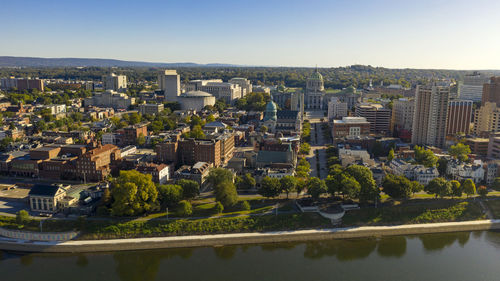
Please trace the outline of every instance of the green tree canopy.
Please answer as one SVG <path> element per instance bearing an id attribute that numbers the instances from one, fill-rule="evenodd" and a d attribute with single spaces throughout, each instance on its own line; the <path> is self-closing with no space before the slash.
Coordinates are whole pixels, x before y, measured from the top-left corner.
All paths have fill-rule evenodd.
<path id="1" fill-rule="evenodd" d="M 262 179 L 260 188 L 258 191 L 258 193 L 265 197 L 271 198 L 277 196 L 281 193 L 281 189 L 280 180 L 276 178 L 272 178 L 267 176 Z"/>
<path id="2" fill-rule="evenodd" d="M 455 158 L 461 161 L 465 161 L 464 162 L 468 160 L 468 156 L 471 152 L 471 150 L 469 146 L 462 143 L 458 143 L 455 145 L 453 145 L 449 148 L 448 153 Z"/>
<path id="3" fill-rule="evenodd" d="M 128 171 L 120 171 L 120 175 L 113 180 L 111 192 L 114 201 L 112 205 L 112 214 L 118 216 L 133 216 L 156 210 L 159 206 L 158 201 L 158 192 L 156 187 L 152 180 L 152 176 L 148 174 L 142 174 L 134 170 Z"/>
<path id="4" fill-rule="evenodd" d="M 418 164 L 421 164 L 427 167 L 433 167 L 437 164 L 438 159 L 430 149 L 423 149 L 425 148 L 419 146 L 415 146 L 414 149 L 415 155 L 415 159 Z"/>
<path id="5" fill-rule="evenodd" d="M 378 200 L 380 195 L 380 191 L 374 179 L 373 180 L 373 175 L 370 169 L 366 167 L 358 165 L 351 165 L 345 169 L 345 172 L 352 176 L 359 183 L 361 188 L 359 194 L 359 199 L 361 202 L 365 202 L 373 200 Z"/>
<path id="6" fill-rule="evenodd" d="M 467 197 L 471 196 L 469 195 L 474 195 L 476 192 L 476 187 L 474 183 L 471 179 L 467 179 L 463 182 L 462 186 L 463 192 L 467 194 Z"/>
<path id="7" fill-rule="evenodd" d="M 196 181 L 184 179 L 177 181 L 177 184 L 180 185 L 183 191 L 183 198 L 186 199 L 190 200 L 195 198 L 199 195 L 200 191 L 200 185 Z"/>
<path id="8" fill-rule="evenodd" d="M 316 177 L 311 177 L 307 182 L 307 191 L 308 193 L 313 199 L 317 200 L 321 195 L 322 194 L 327 192 L 327 187 L 324 181 Z"/>
<path id="9" fill-rule="evenodd" d="M 384 193 L 385 193 L 391 197 L 397 199 L 409 199 L 412 194 L 412 185 L 410 181 L 405 177 L 396 175 L 388 174 L 384 179 L 382 184 Z"/>
<path id="10" fill-rule="evenodd" d="M 226 209 L 229 208 L 234 207 L 238 202 L 238 195 L 234 183 L 226 180 L 218 184 L 214 189 L 216 197 L 216 201 L 220 202 Z"/>
<path id="11" fill-rule="evenodd" d="M 291 176 L 284 176 L 284 177 L 280 179 L 280 191 L 286 193 L 288 199 L 288 197 L 290 192 L 292 192 L 296 191 L 297 187 L 297 180 L 295 177 Z"/>
<path id="12" fill-rule="evenodd" d="M 434 194 L 436 198 L 437 196 L 441 197 L 448 196 L 452 194 L 452 187 L 450 183 L 445 179 L 441 177 L 439 177 L 432 180 L 425 186 L 424 190 L 429 194 Z"/>
<path id="13" fill-rule="evenodd" d="M 159 185 L 158 190 L 161 207 L 164 211 L 167 207 L 173 207 L 177 205 L 180 200 L 181 202 L 183 195 L 183 191 L 181 186 L 177 185 Z"/>

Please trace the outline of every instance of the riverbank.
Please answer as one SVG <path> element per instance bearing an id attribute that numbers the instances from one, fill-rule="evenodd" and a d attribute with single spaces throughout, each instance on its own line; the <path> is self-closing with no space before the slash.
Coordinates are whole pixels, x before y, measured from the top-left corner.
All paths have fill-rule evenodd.
<path id="1" fill-rule="evenodd" d="M 500 220 L 479 220 L 471 221 L 406 225 L 390 226 L 375 226 L 304 230 L 255 233 L 243 233 L 163 237 L 120 239 L 94 240 L 79 240 L 56 243 L 52 242 L 38 242 L 8 239 L 0 239 L 0 250 L 28 252 L 67 253 L 120 251 L 175 248 L 196 247 L 231 245 L 245 244 L 310 241 L 332 239 L 341 239 L 419 234 L 485 230 L 500 229 Z"/>

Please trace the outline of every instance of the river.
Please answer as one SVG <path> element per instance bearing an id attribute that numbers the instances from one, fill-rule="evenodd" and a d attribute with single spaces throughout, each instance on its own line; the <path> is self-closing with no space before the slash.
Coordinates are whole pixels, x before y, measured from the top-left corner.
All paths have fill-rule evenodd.
<path id="1" fill-rule="evenodd" d="M 162 250 L 83 254 L 24 254 L 0 252 L 0 280 L 5 281 L 21 280 L 25 281 L 66 280 L 64 281 L 97 280 L 145 281 L 158 280 L 174 281 L 178 280 L 221 281 L 305 280 L 309 281 L 330 280 L 429 280 L 500 280 L 500 232 L 485 231 L 481 232 L 464 232 L 366 239 L 335 240 L 301 243 L 289 243 Z"/>

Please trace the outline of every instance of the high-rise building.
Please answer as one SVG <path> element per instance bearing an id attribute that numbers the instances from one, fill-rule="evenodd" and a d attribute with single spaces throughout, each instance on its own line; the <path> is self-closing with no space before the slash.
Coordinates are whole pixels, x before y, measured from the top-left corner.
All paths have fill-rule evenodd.
<path id="1" fill-rule="evenodd" d="M 500 159 L 500 134 L 498 133 L 493 133 L 495 134 L 491 134 L 489 138 L 488 150 L 488 154 L 487 155 L 489 158 Z"/>
<path id="2" fill-rule="evenodd" d="M 391 110 L 385 108 L 380 104 L 375 104 L 363 103 L 357 105 L 355 109 L 355 116 L 360 117 L 364 117 L 370 124 L 370 133 L 385 133 L 389 132 L 391 119 Z"/>
<path id="3" fill-rule="evenodd" d="M 500 132 L 500 107 L 498 107 L 496 103 L 492 102 L 487 102 L 475 111 L 474 118 L 474 135 L 485 136 L 489 135 L 489 133 L 493 133 Z"/>
<path id="4" fill-rule="evenodd" d="M 411 141 L 411 134 L 413 123 L 413 119 L 415 103 L 415 99 L 402 98 L 393 101 L 392 113 L 391 120 L 391 131 L 393 134 L 406 141 Z"/>
<path id="5" fill-rule="evenodd" d="M 469 134 L 471 121 L 472 121 L 473 101 L 469 100 L 450 100 L 448 106 L 447 126 L 446 129 L 447 135 L 455 135 L 458 133 L 462 133 Z"/>
<path id="6" fill-rule="evenodd" d="M 458 91 L 459 98 L 463 100 L 470 100 L 474 102 L 478 102 L 482 100 L 483 84 L 488 83 L 488 79 L 485 75 L 478 72 L 473 72 L 475 73 L 465 75 L 462 83 L 459 84 Z"/>
<path id="7" fill-rule="evenodd" d="M 445 143 L 446 129 L 446 122 L 450 90 L 449 84 L 440 84 L 435 83 L 428 85 L 417 85 L 412 132 L 412 144 L 427 145 L 443 147 Z"/>
<path id="8" fill-rule="evenodd" d="M 104 90 L 111 90 L 121 92 L 125 92 L 127 88 L 127 79 L 125 75 L 117 75 L 114 73 L 109 74 L 111 75 L 104 76 L 102 77 L 103 85 Z"/>
<path id="9" fill-rule="evenodd" d="M 44 91 L 44 81 L 45 80 L 36 78 L 34 79 L 29 78 L 23 79 L 25 78 L 18 78 L 10 77 L 8 78 L 4 78 L 0 79 L 0 89 L 10 90 L 15 88 L 16 89 L 20 91 L 28 90 L 32 90 L 35 89 L 39 91 Z"/>
<path id="10" fill-rule="evenodd" d="M 492 102 L 496 103 L 497 106 L 500 106 L 500 77 L 491 77 L 490 82 L 483 85 L 482 104 L 483 105 L 487 102 Z"/>
<path id="11" fill-rule="evenodd" d="M 160 72 L 157 78 L 158 82 L 159 89 L 164 92 L 165 101 L 172 102 L 177 101 L 177 97 L 179 96 L 181 92 L 180 75 L 178 75 L 176 70 L 166 70 L 161 72 Z"/>
<path id="12" fill-rule="evenodd" d="M 348 110 L 347 103 L 343 102 L 341 102 L 339 98 L 335 97 L 331 97 L 330 101 L 328 103 L 328 119 L 331 120 L 339 118 L 346 117 L 348 114 Z"/>

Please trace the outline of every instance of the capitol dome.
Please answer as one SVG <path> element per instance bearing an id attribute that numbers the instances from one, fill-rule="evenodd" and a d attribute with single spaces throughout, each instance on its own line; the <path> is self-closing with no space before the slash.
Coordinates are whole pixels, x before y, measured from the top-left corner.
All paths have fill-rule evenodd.
<path id="1" fill-rule="evenodd" d="M 311 80 L 318 80 L 323 81 L 323 77 L 317 70 L 308 78 Z"/>
<path id="2" fill-rule="evenodd" d="M 277 115 L 277 106 L 272 100 L 268 102 L 266 106 L 264 118 L 264 121 L 270 120 L 275 121 L 277 120 L 276 113 Z"/>

